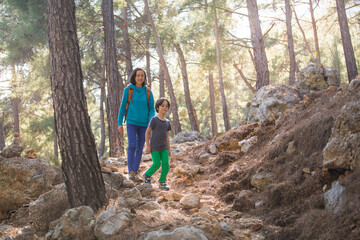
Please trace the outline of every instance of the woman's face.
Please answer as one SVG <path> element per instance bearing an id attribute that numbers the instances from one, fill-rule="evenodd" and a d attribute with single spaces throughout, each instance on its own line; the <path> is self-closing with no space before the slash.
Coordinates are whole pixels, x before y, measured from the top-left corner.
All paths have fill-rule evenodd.
<path id="1" fill-rule="evenodd" d="M 136 73 L 135 82 L 136 82 L 136 86 L 138 87 L 142 87 L 142 85 L 145 80 L 145 75 L 144 71 L 140 70 L 139 69 Z"/>

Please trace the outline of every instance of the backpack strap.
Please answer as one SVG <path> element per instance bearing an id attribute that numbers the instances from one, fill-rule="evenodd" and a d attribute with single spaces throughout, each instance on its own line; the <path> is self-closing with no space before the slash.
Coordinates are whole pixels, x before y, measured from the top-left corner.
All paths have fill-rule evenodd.
<path id="1" fill-rule="evenodd" d="M 132 96 L 134 89 L 129 86 L 128 87 L 128 91 L 129 91 L 128 95 L 128 99 L 127 100 L 125 112 L 124 117 L 124 124 L 126 121 L 127 115 L 130 102 L 131 101 L 132 103 Z"/>
<path id="2" fill-rule="evenodd" d="M 147 100 L 147 107 L 149 108 L 150 94 L 151 94 L 150 87 L 148 87 L 146 88 Z"/>

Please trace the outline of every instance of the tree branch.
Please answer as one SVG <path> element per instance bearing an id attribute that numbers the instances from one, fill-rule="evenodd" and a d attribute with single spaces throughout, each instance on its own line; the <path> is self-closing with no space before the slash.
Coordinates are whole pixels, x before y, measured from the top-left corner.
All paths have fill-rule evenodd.
<path id="1" fill-rule="evenodd" d="M 247 86 L 252 92 L 253 93 L 254 93 L 255 95 L 256 91 L 252 85 L 248 82 L 248 80 L 243 73 L 236 63 L 233 64 L 233 65 L 239 73 L 241 77 Z"/>

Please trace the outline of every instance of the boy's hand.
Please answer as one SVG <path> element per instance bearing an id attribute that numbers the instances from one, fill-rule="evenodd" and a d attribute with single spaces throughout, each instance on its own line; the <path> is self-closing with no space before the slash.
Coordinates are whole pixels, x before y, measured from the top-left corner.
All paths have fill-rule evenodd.
<path id="1" fill-rule="evenodd" d="M 146 153 L 151 153 L 151 149 L 150 146 L 147 146 L 146 149 Z"/>
<path id="2" fill-rule="evenodd" d="M 168 150 L 169 158 L 171 155 L 171 150 Z"/>

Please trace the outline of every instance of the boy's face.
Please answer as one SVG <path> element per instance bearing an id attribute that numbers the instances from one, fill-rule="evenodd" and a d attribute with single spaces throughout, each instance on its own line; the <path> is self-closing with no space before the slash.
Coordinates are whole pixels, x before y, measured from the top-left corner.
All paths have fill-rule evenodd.
<path id="1" fill-rule="evenodd" d="M 165 100 L 158 108 L 158 112 L 161 113 L 166 114 L 168 110 L 168 102 Z"/>

